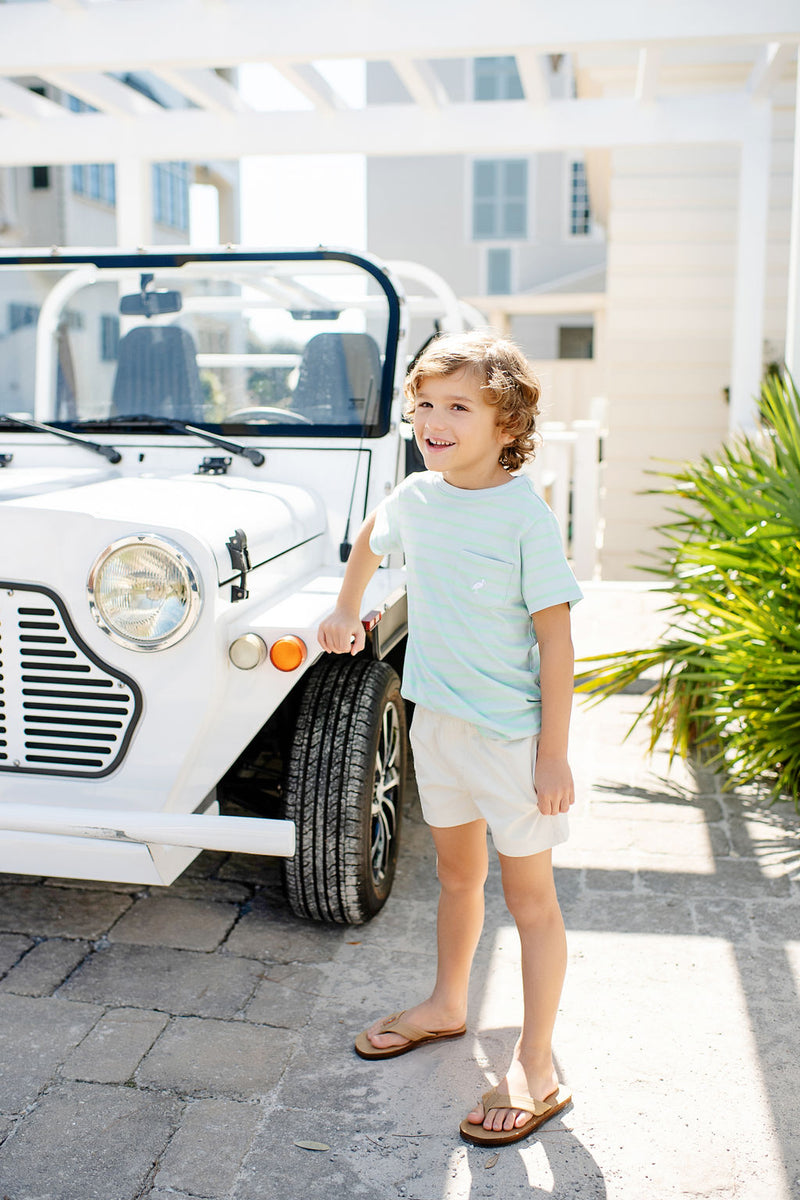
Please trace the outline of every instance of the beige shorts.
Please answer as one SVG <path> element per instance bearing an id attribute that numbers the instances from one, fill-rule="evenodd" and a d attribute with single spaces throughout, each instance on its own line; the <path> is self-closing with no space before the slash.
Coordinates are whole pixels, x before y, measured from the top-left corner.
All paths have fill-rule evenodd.
<path id="1" fill-rule="evenodd" d="M 416 706 L 410 733 L 418 785 L 424 819 L 432 827 L 449 828 L 481 819 L 487 821 L 497 852 L 510 857 L 523 857 L 549 849 L 565 841 L 569 832 L 567 814 L 544 815 L 539 812 L 533 779 L 538 737 L 533 736 L 509 741 L 493 738 L 472 723 Z"/>

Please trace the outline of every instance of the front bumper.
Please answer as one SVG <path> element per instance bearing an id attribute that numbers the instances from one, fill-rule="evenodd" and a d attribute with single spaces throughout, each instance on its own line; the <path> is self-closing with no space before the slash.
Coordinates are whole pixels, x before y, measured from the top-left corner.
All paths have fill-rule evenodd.
<path id="1" fill-rule="evenodd" d="M 167 885 L 180 875 L 202 849 L 286 857 L 295 853 L 295 828 L 293 822 L 258 818 L 222 817 L 216 814 L 216 802 L 208 812 L 187 814 L 73 808 L 26 803 L 0 802 L 0 872 L 147 884 Z"/>

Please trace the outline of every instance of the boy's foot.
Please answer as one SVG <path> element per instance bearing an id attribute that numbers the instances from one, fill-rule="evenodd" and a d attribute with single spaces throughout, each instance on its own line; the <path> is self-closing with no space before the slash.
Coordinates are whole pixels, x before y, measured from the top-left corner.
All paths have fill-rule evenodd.
<path id="1" fill-rule="evenodd" d="M 428 1000 L 418 1005 L 392 1017 L 376 1021 L 357 1040 L 364 1043 L 364 1049 L 372 1048 L 381 1051 L 412 1049 L 421 1043 L 421 1038 L 428 1040 L 462 1036 L 465 1031 L 463 1015 L 439 1009 Z M 386 1028 L 396 1023 L 412 1027 L 411 1029 L 393 1031 Z M 406 1036 L 411 1031 L 414 1036 Z"/>
<path id="2" fill-rule="evenodd" d="M 460 1135 L 465 1141 L 482 1146 L 501 1146 L 520 1141 L 528 1136 L 563 1109 L 572 1099 L 567 1089 L 558 1088 L 542 1101 L 537 1101 L 526 1095 L 502 1094 L 492 1088 L 483 1095 L 481 1108 L 488 1114 L 505 1111 L 512 1112 L 517 1109 L 508 1106 L 518 1106 L 527 1116 L 521 1125 L 514 1124 L 511 1129 L 489 1129 L 466 1118 L 460 1123 Z"/>
<path id="3" fill-rule="evenodd" d="M 494 1095 L 519 1096 L 530 1097 L 534 1102 L 549 1103 L 554 1092 L 558 1094 L 559 1082 L 551 1060 L 547 1069 L 525 1068 L 516 1054 L 505 1077 L 499 1081 L 497 1087 L 492 1090 Z M 532 1114 L 530 1109 L 525 1110 L 514 1108 L 497 1107 L 485 1109 L 482 1100 L 467 1116 L 466 1121 L 469 1125 L 480 1126 L 487 1130 L 511 1132 L 521 1128 L 531 1121 Z"/>

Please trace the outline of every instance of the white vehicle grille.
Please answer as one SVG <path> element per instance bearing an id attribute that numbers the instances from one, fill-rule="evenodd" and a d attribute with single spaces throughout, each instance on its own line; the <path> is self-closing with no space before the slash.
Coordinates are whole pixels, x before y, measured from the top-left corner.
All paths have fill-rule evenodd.
<path id="1" fill-rule="evenodd" d="M 61 600 L 48 589 L 10 582 L 0 582 L 0 771 L 68 776 L 95 777 L 110 773 L 123 759 L 141 712 L 141 692 L 133 680 L 107 665 L 84 644 L 74 628 Z"/>

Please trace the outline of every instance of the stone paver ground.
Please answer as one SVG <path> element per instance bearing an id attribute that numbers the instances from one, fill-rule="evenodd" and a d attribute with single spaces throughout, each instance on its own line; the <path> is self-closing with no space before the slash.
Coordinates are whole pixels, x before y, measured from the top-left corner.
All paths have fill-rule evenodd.
<path id="1" fill-rule="evenodd" d="M 364 1063 L 352 1054 L 352 1036 L 375 1017 L 414 1001 L 431 982 L 436 888 L 432 849 L 416 803 L 409 807 L 397 883 L 388 907 L 368 927 L 322 927 L 293 918 L 282 899 L 275 862 L 204 853 L 169 890 L 12 876 L 0 877 L 0 1196 L 12 1200 L 319 1200 L 335 1195 L 372 1200 L 461 1200 L 499 1195 L 616 1200 L 712 1197 L 716 1200 L 799 1200 L 800 1191 L 800 821 L 791 806 L 764 807 L 756 788 L 724 794 L 716 777 L 643 755 L 644 733 L 622 740 L 639 700 L 630 696 L 576 709 L 572 757 L 580 796 L 570 841 L 556 852 L 558 884 L 569 935 L 570 963 L 557 1031 L 558 1065 L 574 1091 L 574 1104 L 535 1138 L 492 1156 L 459 1140 L 457 1123 L 511 1054 L 519 1012 L 518 943 L 493 869 L 487 888 L 487 922 L 475 965 L 468 1037 L 380 1064 Z M 593 587 L 575 613 L 576 646 L 580 655 L 637 643 L 658 626 L 653 595 L 638 588 Z M 301 1149 L 297 1139 L 326 1144 L 326 1152 Z"/>

